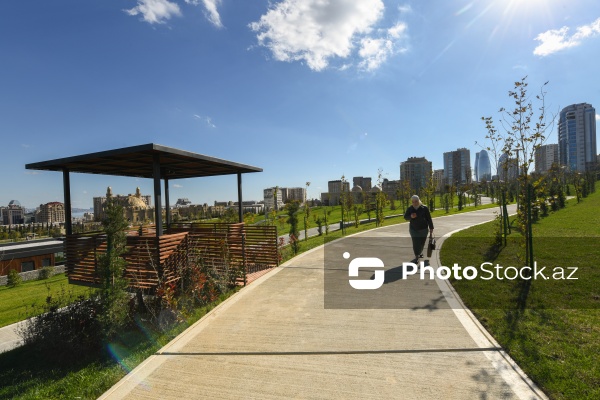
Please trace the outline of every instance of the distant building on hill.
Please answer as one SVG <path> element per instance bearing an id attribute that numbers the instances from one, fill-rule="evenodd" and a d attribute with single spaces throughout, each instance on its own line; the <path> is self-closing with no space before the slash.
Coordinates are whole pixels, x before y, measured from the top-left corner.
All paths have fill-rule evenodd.
<path id="1" fill-rule="evenodd" d="M 7 207 L 3 207 L 1 210 L 2 215 L 0 216 L 0 220 L 3 225 L 16 225 L 24 223 L 25 215 L 25 209 L 21 205 L 19 201 L 15 200 L 11 200 Z"/>
<path id="2" fill-rule="evenodd" d="M 592 168 L 596 165 L 596 155 L 597 151 L 596 134 L 596 115 L 595 108 L 586 103 L 580 103 L 571 105 L 563 108 L 559 115 L 558 132 L 558 149 L 560 164 L 567 166 L 570 171 L 584 172 Z"/>
<path id="3" fill-rule="evenodd" d="M 41 204 L 35 215 L 35 223 L 65 223 L 65 208 L 63 203 L 57 202 L 49 202 L 51 203 Z"/>
<path id="4" fill-rule="evenodd" d="M 554 163 L 558 163 L 558 144 L 546 144 L 548 145 L 543 145 L 536 149 L 535 154 L 535 172 L 540 173 L 546 173 L 551 168 Z"/>
<path id="5" fill-rule="evenodd" d="M 475 168 L 475 179 L 477 182 L 486 181 L 490 181 L 492 176 L 491 169 L 491 165 L 488 152 L 484 149 L 476 153 Z"/>
<path id="6" fill-rule="evenodd" d="M 458 150 L 443 153 L 444 171 L 444 176 L 445 184 L 452 185 L 470 183 L 472 179 L 471 174 L 472 174 L 470 160 L 470 150 L 465 148 L 456 149 Z"/>
<path id="7" fill-rule="evenodd" d="M 427 186 L 428 179 L 432 176 L 432 163 L 424 157 L 409 157 L 408 159 L 400 164 L 400 180 L 409 182 L 411 190 L 418 194 L 419 189 Z"/>
<path id="8" fill-rule="evenodd" d="M 104 209 L 108 197 L 112 197 L 115 198 L 116 202 L 124 208 L 124 217 L 132 223 L 145 222 L 154 222 L 154 209 L 151 205 L 151 195 L 142 195 L 138 186 L 134 195 L 113 195 L 111 187 L 107 187 L 107 196 L 93 198 L 94 210 L 94 217 L 96 221 L 102 221 L 105 214 Z"/>

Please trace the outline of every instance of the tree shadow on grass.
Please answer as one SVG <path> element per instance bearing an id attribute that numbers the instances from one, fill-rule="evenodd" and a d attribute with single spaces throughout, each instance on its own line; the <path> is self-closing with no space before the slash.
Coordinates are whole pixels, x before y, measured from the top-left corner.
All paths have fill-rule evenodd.
<path id="1" fill-rule="evenodd" d="M 137 330 L 121 335 L 111 343 L 95 349 L 68 354 L 68 349 L 63 349 L 61 354 L 56 354 L 56 350 L 48 351 L 39 345 L 27 344 L 7 352 L 0 353 L 0 398 L 15 398 L 21 396 L 28 398 L 32 396 L 36 398 L 64 398 L 78 396 L 85 398 L 96 398 L 113 385 L 112 376 L 118 379 L 127 372 L 130 368 L 124 364 L 123 359 L 115 356 L 113 348 L 118 347 L 123 358 L 142 351 L 149 345 L 148 340 L 141 331 Z M 87 381 L 89 385 L 79 385 L 79 380 Z M 97 380 L 91 376 L 98 376 Z M 77 393 L 70 392 L 77 389 Z"/>
<path id="2" fill-rule="evenodd" d="M 69 362 L 58 362 L 52 355 L 40 350 L 37 346 L 25 345 L 10 351 L 0 354 L 0 380 L 3 384 L 0 390 L 0 398 L 14 398 L 18 396 L 26 396 L 36 391 L 38 387 L 49 385 L 71 374 L 75 374 L 90 364 L 108 362 L 107 358 L 102 359 L 98 354 L 81 354 L 78 358 L 74 358 Z"/>

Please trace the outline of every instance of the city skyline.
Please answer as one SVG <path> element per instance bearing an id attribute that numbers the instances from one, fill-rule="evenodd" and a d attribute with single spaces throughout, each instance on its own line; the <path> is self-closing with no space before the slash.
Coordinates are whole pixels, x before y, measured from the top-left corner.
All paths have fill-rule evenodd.
<path id="1" fill-rule="evenodd" d="M 364 175 L 399 180 L 399 163 L 411 157 L 427 157 L 434 171 L 443 167 L 443 153 L 464 147 L 475 153 L 481 150 L 475 143 L 485 144 L 486 129 L 480 117 L 497 116 L 500 107 L 511 108 L 508 92 L 515 82 L 528 75 L 529 93 L 534 96 L 547 80 L 547 109 L 556 115 L 565 105 L 585 103 L 598 107 L 600 94 L 588 80 L 597 73 L 589 55 L 600 52 L 600 4 L 593 2 L 541 1 L 442 2 L 431 8 L 430 2 L 361 0 L 247 2 L 239 4 L 224 0 L 204 9 L 206 2 L 129 0 L 117 5 L 95 0 L 83 3 L 64 0 L 48 3 L 25 1 L 0 3 L 1 98 L 0 103 L 3 161 L 0 170 L 0 206 L 17 199 L 27 209 L 63 199 L 61 173 L 25 170 L 25 164 L 153 142 L 158 144 L 260 167 L 265 171 L 243 177 L 244 200 L 262 200 L 262 189 L 275 186 L 302 187 L 310 180 L 307 197 L 314 198 L 327 191 L 328 180 Z M 72 174 L 72 207 L 86 208 L 111 185 L 116 193 L 126 194 L 139 185 L 143 193 L 152 193 L 152 180 Z M 171 181 L 171 198 L 186 197 L 198 204 L 237 199 L 236 176 Z M 546 143 L 558 143 L 556 123 Z"/>

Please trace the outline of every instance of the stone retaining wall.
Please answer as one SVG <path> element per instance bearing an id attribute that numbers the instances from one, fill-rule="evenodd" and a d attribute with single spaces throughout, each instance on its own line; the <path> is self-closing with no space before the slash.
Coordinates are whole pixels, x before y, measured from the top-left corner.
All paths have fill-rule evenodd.
<path id="1" fill-rule="evenodd" d="M 26 281 L 39 279 L 40 274 L 42 270 L 35 270 L 31 271 L 19 273 L 22 279 L 22 281 Z M 65 265 L 58 265 L 54 267 L 53 275 L 65 272 Z M 6 286 L 7 282 L 7 276 L 0 276 L 0 286 Z"/>

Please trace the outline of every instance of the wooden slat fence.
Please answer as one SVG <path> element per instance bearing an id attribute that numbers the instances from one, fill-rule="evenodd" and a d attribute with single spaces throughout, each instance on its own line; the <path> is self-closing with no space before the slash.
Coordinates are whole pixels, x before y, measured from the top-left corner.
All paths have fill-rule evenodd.
<path id="1" fill-rule="evenodd" d="M 179 280 L 184 269 L 192 263 L 202 263 L 221 276 L 226 276 L 240 284 L 245 284 L 247 274 L 278 266 L 276 227 L 254 226 L 247 226 L 243 224 L 203 223 L 188 223 L 186 224 L 172 224 L 159 239 L 155 235 L 154 227 L 148 226 L 127 232 L 127 253 L 123 256 L 127 263 L 125 275 L 129 280 L 131 287 L 151 290 L 155 290 L 162 278 L 166 283 Z M 96 286 L 100 285 L 98 256 L 106 251 L 106 235 L 100 232 L 92 233 L 69 235 L 66 240 L 66 265 L 70 282 L 83 285 Z"/>

